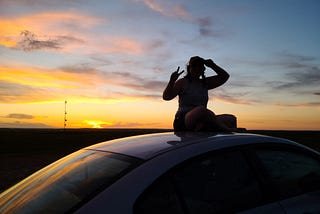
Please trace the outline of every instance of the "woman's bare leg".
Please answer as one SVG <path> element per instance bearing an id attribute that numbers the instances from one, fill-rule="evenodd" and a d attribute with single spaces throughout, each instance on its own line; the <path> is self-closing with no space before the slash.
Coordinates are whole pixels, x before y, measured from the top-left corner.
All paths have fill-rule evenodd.
<path id="1" fill-rule="evenodd" d="M 206 108 L 202 106 L 198 106 L 186 114 L 185 119 L 185 124 L 188 129 L 195 131 L 200 131 L 204 130 L 209 131 L 230 131 L 227 127 L 217 121 L 214 113 Z"/>

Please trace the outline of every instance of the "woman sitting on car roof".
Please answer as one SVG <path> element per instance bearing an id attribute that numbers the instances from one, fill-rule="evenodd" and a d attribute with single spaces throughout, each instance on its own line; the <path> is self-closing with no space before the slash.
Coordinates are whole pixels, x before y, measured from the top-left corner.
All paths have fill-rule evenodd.
<path id="1" fill-rule="evenodd" d="M 178 95 L 179 97 L 179 107 L 176 113 L 173 125 L 175 131 L 239 131 L 236 127 L 236 118 L 232 115 L 216 116 L 215 113 L 207 108 L 208 99 L 208 90 L 216 88 L 224 84 L 228 80 L 230 75 L 222 68 L 217 65 L 210 59 L 204 59 L 198 56 L 191 57 L 187 66 L 187 73 L 185 77 L 178 79 L 180 75 L 185 71 L 183 69 L 180 73 L 180 67 L 178 67 L 176 71 L 171 74 L 170 79 L 163 93 L 163 100 L 171 100 Z M 206 67 L 208 67 L 215 71 L 217 75 L 206 77 L 205 74 Z M 226 123 L 222 123 L 223 119 Z"/>

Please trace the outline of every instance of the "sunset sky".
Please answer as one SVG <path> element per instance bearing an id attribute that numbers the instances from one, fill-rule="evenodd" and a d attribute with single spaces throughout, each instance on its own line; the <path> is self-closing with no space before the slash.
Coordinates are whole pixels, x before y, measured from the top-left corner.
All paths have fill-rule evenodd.
<path id="1" fill-rule="evenodd" d="M 320 130 L 320 0 L 270 0 L 266 1 L 246 0 L 94 0 L 0 0 L 0 127 L 19 128 L 63 128 L 64 122 L 65 99 L 67 103 L 67 128 L 172 128 L 172 122 L 177 106 L 177 98 L 171 101 L 162 101 L 162 94 L 170 75 L 179 66 L 184 69 L 191 56 L 198 55 L 204 58 L 209 58 L 229 72 L 231 77 L 225 85 L 211 91 L 208 107 L 217 114 L 227 113 L 236 115 L 238 119 L 238 126 L 251 129 L 286 130 Z M 216 74 L 212 70 L 206 69 L 207 76 Z"/>

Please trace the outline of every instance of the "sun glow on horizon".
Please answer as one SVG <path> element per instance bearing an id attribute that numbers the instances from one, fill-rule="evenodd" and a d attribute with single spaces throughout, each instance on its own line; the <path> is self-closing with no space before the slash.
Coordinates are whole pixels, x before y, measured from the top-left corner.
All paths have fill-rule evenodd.
<path id="1" fill-rule="evenodd" d="M 111 126 L 115 123 L 106 121 L 92 120 L 84 120 L 83 123 L 87 125 L 91 126 L 91 128 L 106 128 L 106 126 Z"/>

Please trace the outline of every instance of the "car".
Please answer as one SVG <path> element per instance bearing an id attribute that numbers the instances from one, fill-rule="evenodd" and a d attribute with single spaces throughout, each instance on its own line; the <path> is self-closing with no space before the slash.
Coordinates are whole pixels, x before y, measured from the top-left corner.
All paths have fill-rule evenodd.
<path id="1" fill-rule="evenodd" d="M 0 213 L 114 213 L 118 214 L 163 213 L 236 213 L 320 213 L 320 153 L 295 142 L 275 137 L 247 133 L 167 132 L 129 137 L 98 143 L 75 152 L 51 164 L 37 172 L 0 194 Z"/>

